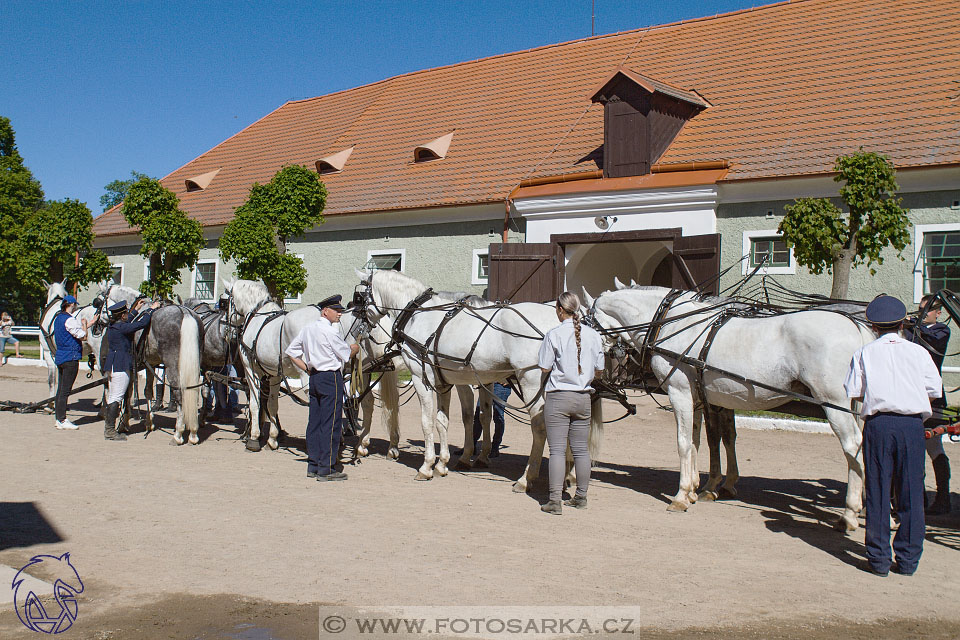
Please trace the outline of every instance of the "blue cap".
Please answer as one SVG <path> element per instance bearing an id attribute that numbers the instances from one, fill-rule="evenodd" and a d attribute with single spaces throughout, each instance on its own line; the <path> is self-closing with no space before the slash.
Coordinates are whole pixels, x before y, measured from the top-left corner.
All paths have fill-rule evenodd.
<path id="1" fill-rule="evenodd" d="M 108 309 L 110 313 L 118 313 L 127 310 L 127 303 L 123 300 L 112 305 Z"/>
<path id="2" fill-rule="evenodd" d="M 66 295 L 63 300 L 63 302 L 76 304 L 77 303 L 77 299 L 72 295 Z"/>
<path id="3" fill-rule="evenodd" d="M 342 295 L 333 295 L 321 301 L 318 305 L 321 309 L 326 308 L 331 308 L 338 311 L 344 311 L 345 309 L 341 303 L 342 299 Z"/>
<path id="4" fill-rule="evenodd" d="M 868 321 L 875 325 L 883 327 L 888 326 L 894 326 L 902 322 L 906 316 L 906 306 L 898 299 L 889 295 L 881 294 L 871 301 L 867 307 L 865 314 Z"/>

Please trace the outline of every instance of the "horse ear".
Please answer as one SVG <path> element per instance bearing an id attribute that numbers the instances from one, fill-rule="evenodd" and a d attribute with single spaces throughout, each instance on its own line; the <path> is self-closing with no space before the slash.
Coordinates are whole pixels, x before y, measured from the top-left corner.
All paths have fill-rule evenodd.
<path id="1" fill-rule="evenodd" d="M 614 281 L 615 287 L 617 290 L 621 290 L 627 287 L 615 276 Z"/>
<path id="2" fill-rule="evenodd" d="M 51 283 L 43 279 L 42 282 L 45 288 L 49 289 L 51 287 Z"/>
<path id="3" fill-rule="evenodd" d="M 65 288 L 66 288 L 66 286 L 67 278 L 65 278 L 59 283 Z"/>
<path id="4" fill-rule="evenodd" d="M 234 282 L 226 279 L 222 279 L 222 282 L 224 286 L 224 290 L 228 293 L 232 292 L 232 289 Z"/>
<path id="5" fill-rule="evenodd" d="M 584 295 L 584 300 L 587 306 L 593 307 L 595 301 L 593 297 L 588 293 L 585 287 L 581 287 Z"/>
<path id="6" fill-rule="evenodd" d="M 355 269 L 356 274 L 360 279 L 363 283 L 368 283 L 371 275 L 371 272 L 364 270 Z"/>
<path id="7" fill-rule="evenodd" d="M 630 282 L 630 286 L 632 287 L 636 287 L 637 285 L 636 281 L 635 280 L 631 278 Z"/>

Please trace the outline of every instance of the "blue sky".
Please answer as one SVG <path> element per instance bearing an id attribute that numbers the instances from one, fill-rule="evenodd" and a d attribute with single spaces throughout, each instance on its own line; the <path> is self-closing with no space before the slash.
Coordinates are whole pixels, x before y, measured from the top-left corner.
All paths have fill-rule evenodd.
<path id="1" fill-rule="evenodd" d="M 54 1 L 2 0 L 0 8 L 0 114 L 11 119 L 22 157 L 42 184 L 48 199 L 78 198 L 97 215 L 104 184 L 136 170 L 161 178 L 287 101 L 317 96 L 407 72 L 590 36 L 592 0 L 351 0 L 302 2 Z M 596 0 L 596 34 L 610 33 L 768 4 L 765 0 L 640 1 Z"/>

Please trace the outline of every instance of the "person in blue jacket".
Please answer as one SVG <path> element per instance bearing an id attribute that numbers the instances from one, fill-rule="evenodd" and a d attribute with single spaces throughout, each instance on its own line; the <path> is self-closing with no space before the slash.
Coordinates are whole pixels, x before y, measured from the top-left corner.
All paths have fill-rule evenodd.
<path id="1" fill-rule="evenodd" d="M 104 413 L 105 419 L 104 436 L 106 440 L 117 441 L 124 441 L 127 437 L 116 430 L 116 423 L 120 413 L 120 403 L 125 396 L 131 377 L 135 372 L 133 350 L 133 342 L 136 332 L 149 326 L 153 310 L 160 306 L 160 302 L 154 302 L 151 307 L 137 317 L 137 313 L 146 301 L 142 299 L 136 302 L 134 308 L 128 313 L 127 302 L 119 302 L 109 307 L 110 323 L 106 331 L 107 353 L 104 362 L 104 375 L 109 376 L 107 403 Z"/>
<path id="2" fill-rule="evenodd" d="M 55 425 L 58 430 L 76 430 L 80 428 L 66 418 L 67 399 L 71 392 L 79 369 L 79 361 L 82 357 L 82 341 L 85 337 L 89 322 L 85 320 L 81 321 L 74 314 L 77 308 L 77 300 L 73 295 L 66 295 L 61 303 L 61 310 L 54 318 L 52 331 L 56 350 L 54 362 L 58 369 L 58 385 L 55 403 Z M 94 324 L 99 318 L 98 313 L 92 320 Z"/>

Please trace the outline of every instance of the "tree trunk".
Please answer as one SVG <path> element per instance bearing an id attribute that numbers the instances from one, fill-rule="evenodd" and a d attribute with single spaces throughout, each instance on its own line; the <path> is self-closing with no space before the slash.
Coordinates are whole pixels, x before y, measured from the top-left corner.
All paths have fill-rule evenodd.
<path id="1" fill-rule="evenodd" d="M 264 280 L 264 283 L 267 287 L 270 295 L 282 309 L 284 305 L 283 297 L 279 295 L 275 282 L 268 280 Z"/>
<path id="2" fill-rule="evenodd" d="M 64 266 L 62 262 L 58 260 L 51 260 L 51 262 L 48 271 L 48 277 L 50 282 L 62 282 L 64 279 Z"/>
<path id="3" fill-rule="evenodd" d="M 839 255 L 836 257 L 832 266 L 833 276 L 832 287 L 830 297 L 834 299 L 847 299 L 850 275 L 856 252 L 855 248 L 846 248 L 841 250 Z"/>
<path id="4" fill-rule="evenodd" d="M 153 252 L 150 257 L 150 270 L 149 279 L 152 284 L 151 289 L 155 295 L 159 293 L 157 289 L 158 278 L 163 272 L 162 255 L 158 252 Z"/>

